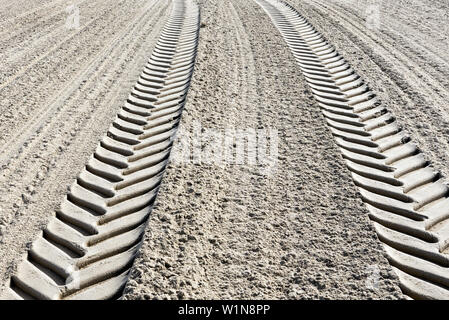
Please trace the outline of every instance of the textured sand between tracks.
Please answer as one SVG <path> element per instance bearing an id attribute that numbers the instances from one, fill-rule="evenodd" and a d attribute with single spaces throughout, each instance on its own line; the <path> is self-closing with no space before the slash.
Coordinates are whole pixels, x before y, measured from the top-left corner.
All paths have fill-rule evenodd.
<path id="1" fill-rule="evenodd" d="M 250 1 L 236 0 L 232 1 L 200 1 L 204 26 L 201 31 L 197 65 L 182 122 L 183 129 L 187 130 L 199 122 L 204 128 L 220 130 L 231 127 L 242 129 L 276 128 L 279 132 L 279 161 L 273 176 L 264 176 L 257 166 L 235 165 L 216 166 L 173 163 L 168 170 L 148 227 L 148 232 L 125 292 L 125 299 L 151 299 L 204 298 L 208 299 L 273 298 L 395 299 L 402 297 L 395 276 L 383 255 L 383 251 L 370 224 L 366 212 L 322 117 L 288 49 L 269 19 L 258 6 Z M 373 267 L 380 271 L 377 289 L 371 290 L 366 284 Z"/>

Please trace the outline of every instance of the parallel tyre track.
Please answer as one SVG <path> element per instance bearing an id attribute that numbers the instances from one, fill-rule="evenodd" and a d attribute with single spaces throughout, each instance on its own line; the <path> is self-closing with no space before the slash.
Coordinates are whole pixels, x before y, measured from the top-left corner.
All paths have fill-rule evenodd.
<path id="1" fill-rule="evenodd" d="M 84 169 L 73 184 L 58 210 L 38 239 L 34 241 L 26 255 L 11 278 L 6 290 L 1 294 L 0 299 L 110 299 L 119 297 L 127 280 L 129 271 L 141 243 L 145 228 L 166 167 L 172 144 L 182 112 L 194 67 L 199 33 L 199 7 L 191 0 L 173 0 L 172 11 L 149 60 L 126 102 Z"/>
<path id="2" fill-rule="evenodd" d="M 396 124 L 395 117 L 380 102 L 371 90 L 329 42 L 303 17 L 287 2 L 275 0 L 255 0 L 268 14 L 286 41 L 317 101 L 348 166 L 354 182 L 359 188 L 360 193 L 369 211 L 369 216 L 375 227 L 378 237 L 384 246 L 389 260 L 400 281 L 401 288 L 408 297 L 416 299 L 449 299 L 449 210 L 448 187 L 443 181 L 441 174 L 431 167 L 416 145 L 412 143 L 408 134 Z"/>

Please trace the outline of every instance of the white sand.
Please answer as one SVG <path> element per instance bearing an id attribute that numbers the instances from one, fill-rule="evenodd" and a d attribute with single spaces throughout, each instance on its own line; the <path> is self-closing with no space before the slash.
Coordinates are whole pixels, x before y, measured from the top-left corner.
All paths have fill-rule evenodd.
<path id="1" fill-rule="evenodd" d="M 290 52 L 272 23 L 259 6 L 248 0 L 200 0 L 205 27 L 201 29 L 198 60 L 182 124 L 187 131 L 197 123 L 220 132 L 229 127 L 261 129 L 276 128 L 279 133 L 279 162 L 273 175 L 265 177 L 257 166 L 242 165 L 172 164 L 167 171 L 140 255 L 136 261 L 125 294 L 125 299 L 180 298 L 262 298 L 402 299 L 397 280 L 389 265 L 344 163 L 321 114 Z M 96 146 L 124 101 L 162 27 L 167 12 L 165 1 L 159 1 L 145 14 L 139 1 L 116 1 L 114 7 L 106 0 L 79 1 L 82 31 L 67 30 L 64 25 L 67 14 L 62 1 L 26 1 L 26 10 L 23 1 L 0 0 L 0 199 L 0 291 L 30 244 L 37 236 Z M 364 14 L 367 1 L 334 1 L 324 7 L 315 4 L 329 1 L 291 0 L 291 4 L 309 19 L 365 79 L 407 130 L 436 168 L 448 176 L 449 142 L 447 103 L 449 96 L 448 71 L 447 3 L 432 1 L 383 1 L 380 30 L 366 30 Z M 365 280 L 372 277 L 372 269 L 380 271 L 377 287 L 371 290 Z M 338 13 L 351 20 L 346 22 Z"/>

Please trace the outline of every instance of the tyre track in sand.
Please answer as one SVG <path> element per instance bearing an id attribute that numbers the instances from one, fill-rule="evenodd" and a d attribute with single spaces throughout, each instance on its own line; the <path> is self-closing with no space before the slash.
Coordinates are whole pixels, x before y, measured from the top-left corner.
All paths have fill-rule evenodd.
<path id="1" fill-rule="evenodd" d="M 448 186 L 443 183 L 440 173 L 431 167 L 416 145 L 411 142 L 408 134 L 398 126 L 394 116 L 378 101 L 375 95 L 349 65 L 310 23 L 292 7 L 283 1 L 267 0 L 255 0 L 270 16 L 290 48 L 317 101 L 341 151 L 353 178 L 368 209 L 370 217 L 380 240 L 384 245 L 389 260 L 399 278 L 403 292 L 411 298 L 424 299 L 449 299 L 449 260 L 447 255 L 449 244 L 449 209 Z"/>
<path id="2" fill-rule="evenodd" d="M 103 56 L 88 78 L 79 83 L 78 90 L 65 101 L 63 106 L 28 143 L 26 147 L 2 172 L 0 201 L 2 205 L 0 216 L 0 239 L 3 248 L 0 254 L 0 259 L 6 262 L 0 266 L 0 271 L 3 275 L 0 284 L 0 292 L 20 258 L 17 254 L 26 250 L 25 244 L 30 243 L 46 224 L 49 212 L 56 210 L 66 190 L 95 149 L 97 141 L 101 138 L 122 105 L 120 102 L 126 99 L 130 88 L 138 77 L 148 55 L 148 50 L 154 46 L 163 24 L 170 1 L 153 1 L 153 7 L 151 1 L 139 9 L 140 14 L 134 16 L 132 26 L 120 33 L 126 34 L 107 55 Z M 34 212 L 31 217 L 27 212 Z"/>
<path id="3" fill-rule="evenodd" d="M 199 28 L 199 9 L 191 0 L 175 0 L 171 15 L 151 56 L 127 101 L 85 168 L 72 186 L 65 200 L 40 237 L 32 244 L 27 256 L 11 279 L 10 286 L 3 294 L 3 298 L 75 299 L 95 299 L 119 297 L 145 228 L 146 222 L 159 187 L 185 100 L 194 66 Z"/>

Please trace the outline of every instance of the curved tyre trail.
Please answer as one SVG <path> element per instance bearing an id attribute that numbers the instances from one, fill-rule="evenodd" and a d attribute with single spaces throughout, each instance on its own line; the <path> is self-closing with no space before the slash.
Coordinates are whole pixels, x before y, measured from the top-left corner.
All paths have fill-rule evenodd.
<path id="1" fill-rule="evenodd" d="M 422 153 L 411 141 L 407 133 L 398 126 L 393 115 L 380 104 L 375 95 L 349 65 L 310 23 L 291 6 L 283 1 L 269 0 L 256 0 L 272 19 L 290 48 L 317 101 L 341 151 L 353 178 L 370 213 L 369 215 L 384 246 L 389 260 L 399 278 L 403 292 L 411 298 L 422 299 L 449 299 L 449 248 L 449 210 L 448 187 L 442 182 L 441 175 L 429 165 Z"/>
<path id="2" fill-rule="evenodd" d="M 26 256 L 11 279 L 8 287 L 2 295 L 1 299 L 96 299 L 119 298 L 127 280 L 129 271 L 139 247 L 168 159 L 172 143 L 186 98 L 195 61 L 199 29 L 199 10 L 192 0 L 174 0 L 172 11 L 150 58 L 124 106 L 72 187 L 56 213 L 39 238 L 33 242 Z"/>

